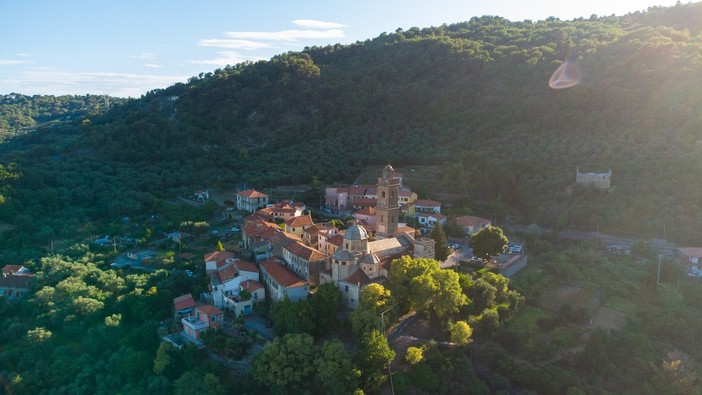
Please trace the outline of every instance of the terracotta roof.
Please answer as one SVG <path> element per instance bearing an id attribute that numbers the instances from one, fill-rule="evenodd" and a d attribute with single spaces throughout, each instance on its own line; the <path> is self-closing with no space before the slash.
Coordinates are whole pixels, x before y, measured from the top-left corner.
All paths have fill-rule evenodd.
<path id="1" fill-rule="evenodd" d="M 287 288 L 299 287 L 308 284 L 287 267 L 277 263 L 267 261 L 261 264 L 262 269 L 271 276 L 276 283 Z"/>
<path id="2" fill-rule="evenodd" d="M 313 225 L 314 223 L 310 215 L 308 214 L 309 215 L 304 215 L 297 217 L 292 218 L 285 221 L 286 226 L 291 227 L 296 227 L 300 226 Z"/>
<path id="3" fill-rule="evenodd" d="M 0 287 L 5 288 L 28 289 L 30 284 L 34 277 L 33 275 L 9 275 L 0 277 Z"/>
<path id="4" fill-rule="evenodd" d="M 377 215 L 377 209 L 374 207 L 366 207 L 364 208 L 359 210 L 353 213 L 354 215 L 358 215 L 373 216 Z"/>
<path id="5" fill-rule="evenodd" d="M 447 217 L 444 215 L 439 213 L 427 212 L 429 213 L 424 212 L 422 213 L 417 213 L 416 215 L 419 217 L 432 217 L 438 220 L 446 219 Z"/>
<path id="6" fill-rule="evenodd" d="M 24 267 L 21 265 L 5 265 L 2 269 L 2 273 L 5 274 L 13 274 L 18 272 Z"/>
<path id="7" fill-rule="evenodd" d="M 181 310 L 189 308 L 195 307 L 196 304 L 193 296 L 189 293 L 178 297 L 174 299 L 174 304 L 176 311 Z"/>
<path id="8" fill-rule="evenodd" d="M 217 279 L 219 284 L 222 284 L 234 278 L 238 275 L 238 271 L 236 267 L 232 266 L 228 266 L 224 268 L 213 273 L 213 277 Z"/>
<path id="9" fill-rule="evenodd" d="M 196 309 L 205 314 L 209 316 L 224 314 L 223 311 L 211 305 L 200 305 L 202 306 L 197 306 Z"/>
<path id="10" fill-rule="evenodd" d="M 284 248 L 292 254 L 301 258 L 309 262 L 311 262 L 326 259 L 326 255 L 322 252 L 298 242 L 299 243 L 292 243 L 284 247 Z"/>
<path id="11" fill-rule="evenodd" d="M 330 244 L 336 245 L 337 246 L 341 246 L 343 243 L 344 238 L 342 234 L 337 234 L 329 238 L 327 242 Z"/>
<path id="12" fill-rule="evenodd" d="M 471 227 L 479 224 L 483 224 L 487 225 L 491 222 L 487 219 L 481 218 L 473 216 L 469 216 L 465 215 L 467 216 L 463 216 L 456 218 L 456 224 L 457 224 L 461 226 L 467 226 Z"/>
<path id="13" fill-rule="evenodd" d="M 372 282 L 368 276 L 359 267 L 350 275 L 341 281 L 351 284 L 365 285 Z"/>
<path id="14" fill-rule="evenodd" d="M 683 255 L 690 257 L 702 257 L 702 247 L 683 247 L 678 249 Z"/>
<path id="15" fill-rule="evenodd" d="M 350 201 L 349 205 L 352 206 L 371 206 L 375 207 L 377 204 L 377 199 L 373 198 L 355 198 Z"/>
<path id="16" fill-rule="evenodd" d="M 264 287 L 263 286 L 260 282 L 254 280 L 246 280 L 240 284 L 240 289 L 245 290 L 249 292 L 253 292 Z"/>
<path id="17" fill-rule="evenodd" d="M 204 261 L 206 262 L 213 261 L 218 262 L 223 261 L 230 258 L 234 258 L 235 256 L 233 252 L 223 251 L 213 251 L 215 252 L 211 252 L 204 254 Z"/>
<path id="18" fill-rule="evenodd" d="M 233 262 L 233 265 L 240 271 L 245 271 L 258 273 L 260 272 L 258 268 L 254 263 L 246 261 L 241 260 L 239 261 Z"/>
<path id="19" fill-rule="evenodd" d="M 419 199 L 414 202 L 416 204 L 414 205 L 425 206 L 441 206 L 441 202 L 433 201 L 434 200 L 425 199 L 421 200 Z"/>
<path id="20" fill-rule="evenodd" d="M 263 197 L 264 198 L 268 197 L 268 195 L 264 193 L 257 191 L 253 189 L 247 189 L 236 194 L 239 196 L 249 198 L 259 198 Z"/>

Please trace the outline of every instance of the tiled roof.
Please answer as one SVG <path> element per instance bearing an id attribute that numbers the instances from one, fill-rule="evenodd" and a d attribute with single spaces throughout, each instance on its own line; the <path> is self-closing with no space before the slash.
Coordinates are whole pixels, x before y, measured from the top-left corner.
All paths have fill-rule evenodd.
<path id="1" fill-rule="evenodd" d="M 178 297 L 174 299 L 174 305 L 176 310 L 181 310 L 189 308 L 195 307 L 196 304 L 193 296 L 189 293 Z"/>
<path id="2" fill-rule="evenodd" d="M 284 248 L 292 254 L 301 258 L 309 262 L 311 262 L 325 259 L 326 255 L 320 251 L 313 248 L 307 246 L 299 242 L 295 243 L 292 243 L 284 247 Z"/>
<path id="3" fill-rule="evenodd" d="M 683 247 L 678 249 L 683 255 L 690 257 L 702 257 L 702 247 Z"/>
<path id="4" fill-rule="evenodd" d="M 2 273 L 5 274 L 12 274 L 16 273 L 22 269 L 24 267 L 21 265 L 5 265 L 2 269 Z"/>
<path id="5" fill-rule="evenodd" d="M 314 223 L 310 215 L 308 214 L 309 215 L 304 215 L 297 217 L 292 218 L 285 221 L 286 226 L 291 227 L 296 227 L 300 226 L 313 225 Z"/>
<path id="6" fill-rule="evenodd" d="M 373 216 L 377 215 L 377 209 L 374 207 L 366 207 L 353 213 L 355 215 Z"/>
<path id="7" fill-rule="evenodd" d="M 330 244 L 336 245 L 337 246 L 341 246 L 343 243 L 344 238 L 342 234 L 337 234 L 329 238 L 327 242 Z"/>
<path id="8" fill-rule="evenodd" d="M 0 287 L 5 288 L 28 289 L 30 284 L 34 277 L 33 275 L 9 275 L 0 277 Z"/>
<path id="9" fill-rule="evenodd" d="M 355 198 L 350 201 L 349 205 L 352 206 L 373 206 L 373 207 L 377 205 L 377 199 L 373 198 Z"/>
<path id="10" fill-rule="evenodd" d="M 224 314 L 223 311 L 211 305 L 200 305 L 202 306 L 197 306 L 196 309 L 205 314 L 209 316 Z"/>
<path id="11" fill-rule="evenodd" d="M 267 194 L 257 191 L 253 189 L 247 189 L 249 190 L 245 190 L 238 193 L 236 194 L 239 196 L 247 198 L 267 198 L 268 196 Z"/>
<path id="12" fill-rule="evenodd" d="M 234 278 L 238 275 L 238 271 L 236 267 L 232 266 L 227 266 L 222 269 L 215 272 L 212 275 L 217 281 L 218 284 L 222 284 Z"/>
<path id="13" fill-rule="evenodd" d="M 213 261 L 218 262 L 223 261 L 230 258 L 234 258 L 235 256 L 233 252 L 223 251 L 213 251 L 215 252 L 211 252 L 204 254 L 204 261 L 206 262 Z"/>
<path id="14" fill-rule="evenodd" d="M 240 271 L 245 271 L 258 273 L 260 272 L 258 268 L 254 263 L 246 261 L 241 260 L 233 263 L 234 266 Z"/>
<path id="15" fill-rule="evenodd" d="M 253 280 L 246 280 L 240 284 L 240 288 L 249 292 L 253 292 L 264 287 L 263 286 L 260 282 Z"/>
<path id="16" fill-rule="evenodd" d="M 341 281 L 351 284 L 364 285 L 368 284 L 372 282 L 368 276 L 359 267 L 350 275 Z"/>
<path id="17" fill-rule="evenodd" d="M 261 264 L 262 269 L 272 277 L 275 282 L 280 285 L 289 288 L 304 286 L 308 284 L 287 267 L 277 263 L 267 261 Z"/>
<path id="18" fill-rule="evenodd" d="M 456 223 L 460 226 L 467 226 L 471 227 L 479 224 L 483 224 L 487 225 L 491 222 L 487 219 L 471 216 L 462 216 L 457 218 L 456 219 Z"/>

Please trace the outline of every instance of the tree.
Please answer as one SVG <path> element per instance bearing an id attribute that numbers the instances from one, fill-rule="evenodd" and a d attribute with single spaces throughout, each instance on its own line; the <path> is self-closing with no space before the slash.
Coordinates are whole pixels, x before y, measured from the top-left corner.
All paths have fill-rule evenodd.
<path id="1" fill-rule="evenodd" d="M 269 387 L 275 393 L 302 393 L 309 388 L 315 373 L 315 360 L 318 352 L 313 337 L 307 334 L 288 334 L 283 337 L 276 337 L 273 342 L 265 346 L 261 353 L 254 357 L 252 369 L 253 376 L 256 381 Z"/>
<path id="2" fill-rule="evenodd" d="M 474 255 L 480 258 L 487 259 L 503 252 L 510 241 L 507 238 L 500 227 L 489 225 L 471 236 L 471 245 Z"/>
<path id="3" fill-rule="evenodd" d="M 450 336 L 451 341 L 460 345 L 464 345 L 470 343 L 472 340 L 472 329 L 467 322 L 463 321 L 457 321 L 459 322 L 449 324 L 449 328 Z"/>
<path id="4" fill-rule="evenodd" d="M 224 387 L 220 382 L 219 377 L 211 373 L 202 374 L 192 371 L 188 371 L 175 381 L 173 387 L 175 395 L 188 395 L 196 393 L 206 395 L 223 395 L 227 392 Z"/>
<path id="5" fill-rule="evenodd" d="M 358 353 L 358 366 L 363 367 L 361 379 L 363 384 L 363 388 L 368 392 L 372 392 L 376 390 L 386 381 L 388 377 L 386 373 L 388 365 L 392 362 L 395 356 L 395 352 L 390 348 L 384 335 L 378 330 L 373 330 L 362 338 Z"/>
<path id="6" fill-rule="evenodd" d="M 153 372 L 157 375 L 163 375 L 171 363 L 170 353 L 172 349 L 172 344 L 168 342 L 162 342 L 159 347 L 157 351 L 156 357 L 153 363 L 154 363 Z"/>
<path id="7" fill-rule="evenodd" d="M 435 247 L 435 259 L 439 261 L 445 261 L 449 256 L 451 251 L 449 247 L 446 235 L 440 223 L 437 223 L 428 236 L 436 242 Z"/>
<path id="8" fill-rule="evenodd" d="M 221 241 L 222 240 L 218 240 L 217 245 L 217 251 L 225 251 L 225 249 Z"/>
<path id="9" fill-rule="evenodd" d="M 409 346 L 407 349 L 407 351 L 405 359 L 410 365 L 413 365 L 418 363 L 422 361 L 423 357 L 423 352 L 422 348 Z"/>
<path id="10" fill-rule="evenodd" d="M 327 333 L 334 322 L 336 322 L 336 316 L 341 306 L 341 293 L 337 287 L 330 283 L 326 283 L 319 286 L 311 299 L 307 300 L 314 315 L 314 327 L 313 331 L 316 336 L 321 336 Z"/>
<path id="11" fill-rule="evenodd" d="M 361 373 L 353 363 L 351 357 L 339 340 L 326 341 L 322 346 L 319 355 L 315 358 L 316 378 L 324 389 L 324 393 L 331 394 L 348 394 L 358 387 L 358 383 Z"/>
<path id="12" fill-rule="evenodd" d="M 361 289 L 358 308 L 351 312 L 350 319 L 353 332 L 359 337 L 375 329 L 380 328 L 380 314 L 390 307 L 390 299 L 391 295 L 389 290 L 379 284 L 372 283 Z M 385 315 L 387 322 L 392 322 L 393 312 L 391 311 Z"/>

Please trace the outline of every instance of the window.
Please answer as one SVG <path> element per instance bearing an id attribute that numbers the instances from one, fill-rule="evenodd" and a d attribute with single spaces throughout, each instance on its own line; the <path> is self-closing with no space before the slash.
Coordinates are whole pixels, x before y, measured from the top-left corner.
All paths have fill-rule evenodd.
<path id="1" fill-rule="evenodd" d="M 348 292 L 348 285 L 345 285 L 345 292 Z"/>
<path id="2" fill-rule="evenodd" d="M 211 316 L 211 321 L 214 322 L 215 322 L 216 318 L 215 316 Z"/>

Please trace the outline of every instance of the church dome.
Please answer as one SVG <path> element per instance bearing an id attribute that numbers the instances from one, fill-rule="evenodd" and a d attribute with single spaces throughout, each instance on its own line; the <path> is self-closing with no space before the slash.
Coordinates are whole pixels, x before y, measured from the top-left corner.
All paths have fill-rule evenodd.
<path id="1" fill-rule="evenodd" d="M 378 257 L 375 253 L 371 253 L 366 255 L 362 258 L 361 263 L 369 265 L 373 265 L 378 264 L 380 263 L 380 259 Z"/>
<path id="2" fill-rule="evenodd" d="M 356 258 L 353 253 L 350 252 L 346 250 L 343 250 L 339 249 L 334 253 L 332 257 L 334 260 L 341 261 L 354 261 Z"/>
<path id="3" fill-rule="evenodd" d="M 368 235 L 367 230 L 362 226 L 356 223 L 352 224 L 346 231 L 344 235 L 344 240 L 368 240 Z"/>
<path id="4" fill-rule="evenodd" d="M 389 179 L 387 178 L 392 178 L 395 171 L 393 167 L 389 164 L 383 169 L 383 178 Z"/>

